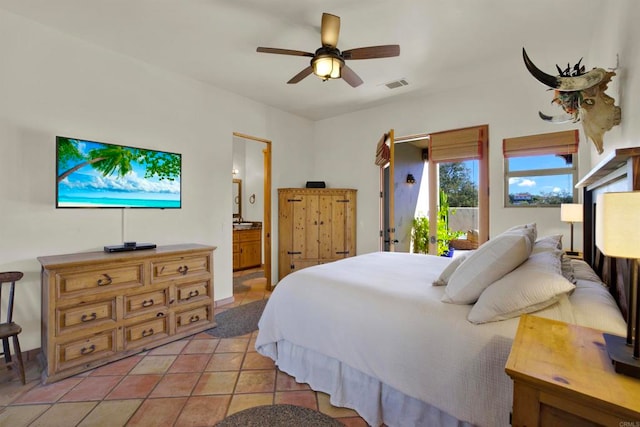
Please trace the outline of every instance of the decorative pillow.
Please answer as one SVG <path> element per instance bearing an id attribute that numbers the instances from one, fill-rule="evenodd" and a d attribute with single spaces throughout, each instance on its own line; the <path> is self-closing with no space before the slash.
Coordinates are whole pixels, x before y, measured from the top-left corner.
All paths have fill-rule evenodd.
<path id="1" fill-rule="evenodd" d="M 607 287 L 607 285 L 603 283 L 599 276 L 595 272 L 584 260 L 572 259 L 567 257 L 570 261 L 574 272 L 574 276 L 576 280 L 583 280 L 595 282 L 601 284 L 602 286 Z"/>
<path id="2" fill-rule="evenodd" d="M 530 238 L 532 246 L 537 238 L 537 223 L 530 223 L 528 224 L 524 224 L 515 226 L 508 229 L 501 234 L 506 234 L 521 233 L 525 235 Z"/>
<path id="3" fill-rule="evenodd" d="M 606 288 L 598 281 L 591 281 L 578 278 L 575 290 L 570 298 L 577 324 L 605 331 L 622 336 L 626 336 L 626 322 L 621 313 L 614 299 Z"/>
<path id="4" fill-rule="evenodd" d="M 471 304 L 475 302 L 485 288 L 511 271 L 527 259 L 531 251 L 531 246 L 529 238 L 518 234 L 503 234 L 483 244 L 471 254 L 467 258 L 453 273 L 450 278 L 441 301 L 448 303 L 461 304 Z"/>
<path id="5" fill-rule="evenodd" d="M 455 257 L 452 260 L 447 266 L 441 273 L 439 277 L 432 283 L 435 286 L 444 286 L 448 284 L 449 279 L 453 273 L 458 267 L 473 251 L 469 251 Z"/>
<path id="6" fill-rule="evenodd" d="M 533 248 L 532 252 L 534 253 L 551 250 L 562 249 L 562 240 L 563 234 L 558 234 L 556 235 L 551 235 L 542 237 L 534 242 Z"/>
<path id="7" fill-rule="evenodd" d="M 522 265 L 489 286 L 480 296 L 468 315 L 468 321 L 477 324 L 508 319 L 543 309 L 555 303 L 564 294 L 569 294 L 576 286 L 561 275 L 560 268 L 560 259 L 561 251 L 556 249 L 557 253 L 549 252 L 544 252 L 533 254 Z"/>

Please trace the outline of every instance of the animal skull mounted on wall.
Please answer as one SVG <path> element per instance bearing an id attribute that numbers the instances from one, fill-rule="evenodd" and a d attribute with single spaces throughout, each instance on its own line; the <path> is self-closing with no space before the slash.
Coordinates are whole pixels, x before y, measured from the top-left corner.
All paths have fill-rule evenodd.
<path id="1" fill-rule="evenodd" d="M 552 76 L 542 71 L 534 65 L 523 47 L 523 59 L 528 70 L 537 80 L 556 91 L 552 102 L 561 106 L 566 114 L 559 116 L 549 116 L 539 112 L 540 117 L 546 121 L 554 123 L 561 123 L 582 121 L 584 133 L 594 144 L 599 154 L 603 153 L 603 134 L 614 126 L 620 124 L 621 118 L 621 108 L 615 105 L 615 99 L 609 96 L 605 92 L 612 77 L 616 75 L 614 71 L 607 71 L 601 68 L 595 68 L 585 73 L 584 66 L 580 67 L 580 61 L 574 66 L 572 72 L 569 66 L 564 70 L 557 66 L 560 76 Z"/>

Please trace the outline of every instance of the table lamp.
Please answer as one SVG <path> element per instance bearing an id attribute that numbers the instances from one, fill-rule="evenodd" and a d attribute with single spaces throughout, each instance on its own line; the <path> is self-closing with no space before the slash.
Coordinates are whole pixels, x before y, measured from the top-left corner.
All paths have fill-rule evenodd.
<path id="1" fill-rule="evenodd" d="M 638 291 L 638 260 L 640 256 L 640 191 L 632 192 L 612 192 L 598 195 L 596 206 L 596 219 L 595 244 L 605 256 L 631 259 L 631 282 L 629 288 L 627 320 L 627 339 L 614 335 L 604 333 L 607 350 L 614 366 L 616 372 L 635 377 L 640 379 L 640 317 L 637 310 L 640 305 L 640 295 Z"/>
<path id="2" fill-rule="evenodd" d="M 561 206 L 561 222 L 570 222 L 571 232 L 571 242 L 570 251 L 566 251 L 567 255 L 576 256 L 580 254 L 576 251 L 575 252 L 573 246 L 574 226 L 574 222 L 583 222 L 583 208 L 582 204 L 568 203 L 562 203 Z"/>

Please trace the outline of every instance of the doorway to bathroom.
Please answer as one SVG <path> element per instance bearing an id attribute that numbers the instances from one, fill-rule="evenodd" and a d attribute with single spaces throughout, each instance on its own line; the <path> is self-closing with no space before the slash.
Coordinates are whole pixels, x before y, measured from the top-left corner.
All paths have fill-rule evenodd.
<path id="1" fill-rule="evenodd" d="M 234 277 L 249 268 L 254 272 L 262 270 L 266 279 L 266 290 L 272 290 L 272 267 L 271 250 L 272 246 L 271 191 L 271 141 L 241 133 L 233 132 L 233 160 L 232 171 L 233 201 L 233 230 L 234 236 L 233 251 Z"/>

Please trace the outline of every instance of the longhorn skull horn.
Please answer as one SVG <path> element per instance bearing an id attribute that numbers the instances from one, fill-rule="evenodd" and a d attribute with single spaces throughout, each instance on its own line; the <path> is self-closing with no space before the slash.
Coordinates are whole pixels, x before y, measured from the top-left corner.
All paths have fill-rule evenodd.
<path id="1" fill-rule="evenodd" d="M 539 115 L 541 119 L 547 122 L 553 123 L 555 124 L 559 124 L 571 122 L 575 122 L 575 121 L 572 115 L 568 114 L 554 116 L 550 116 L 545 114 L 539 111 Z"/>
<path id="2" fill-rule="evenodd" d="M 594 86 L 600 83 L 605 77 L 607 72 L 601 68 L 595 68 L 582 75 L 569 77 L 557 76 L 553 76 L 546 73 L 541 70 L 531 61 L 523 46 L 523 58 L 528 71 L 539 81 L 547 86 L 560 91 L 580 91 Z"/>

